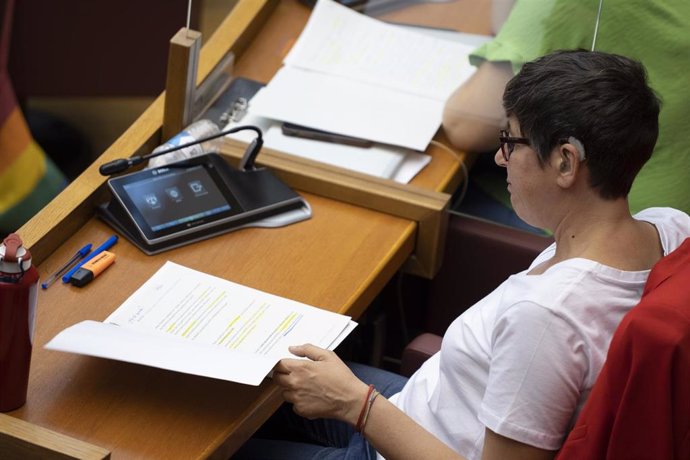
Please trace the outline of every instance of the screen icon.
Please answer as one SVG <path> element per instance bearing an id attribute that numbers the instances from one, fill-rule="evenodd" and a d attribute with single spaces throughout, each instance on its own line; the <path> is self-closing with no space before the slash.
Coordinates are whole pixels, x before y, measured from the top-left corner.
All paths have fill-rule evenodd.
<path id="1" fill-rule="evenodd" d="M 165 192 L 172 201 L 178 203 L 182 201 L 183 197 L 178 187 L 174 186 L 165 189 Z"/>
<path id="2" fill-rule="evenodd" d="M 200 180 L 196 180 L 188 182 L 188 184 L 193 193 L 197 196 L 199 196 L 204 195 L 208 193 L 207 191 Z"/>
<path id="3" fill-rule="evenodd" d="M 157 197 L 154 193 L 149 193 L 144 196 L 144 199 L 149 206 L 153 209 L 159 208 L 160 207 L 160 203 Z"/>

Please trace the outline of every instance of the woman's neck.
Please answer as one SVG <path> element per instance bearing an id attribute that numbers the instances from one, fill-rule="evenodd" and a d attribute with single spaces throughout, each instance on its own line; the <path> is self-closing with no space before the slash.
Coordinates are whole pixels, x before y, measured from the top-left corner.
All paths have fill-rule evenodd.
<path id="1" fill-rule="evenodd" d="M 653 225 L 633 218 L 630 214 L 627 199 L 604 200 L 577 207 L 569 207 L 569 211 L 560 217 L 554 229 L 554 237 L 557 245 L 554 257 L 538 268 L 534 273 L 541 273 L 556 263 L 573 258 L 586 258 L 621 270 L 634 271 L 649 269 L 661 257 L 663 252 L 656 229 Z"/>

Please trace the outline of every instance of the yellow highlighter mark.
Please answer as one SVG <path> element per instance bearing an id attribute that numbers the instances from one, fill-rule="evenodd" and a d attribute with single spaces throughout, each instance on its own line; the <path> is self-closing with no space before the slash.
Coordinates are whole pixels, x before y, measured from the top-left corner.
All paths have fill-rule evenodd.
<path id="1" fill-rule="evenodd" d="M 182 335 L 183 337 L 187 337 L 187 336 L 192 329 L 193 329 L 197 322 L 196 320 L 195 320 L 190 323 L 190 324 L 185 330 Z"/>
<path id="2" fill-rule="evenodd" d="M 297 315 L 294 311 L 291 314 L 286 317 L 283 321 L 277 328 L 277 332 L 281 332 L 286 330 L 291 324 L 293 322 Z"/>

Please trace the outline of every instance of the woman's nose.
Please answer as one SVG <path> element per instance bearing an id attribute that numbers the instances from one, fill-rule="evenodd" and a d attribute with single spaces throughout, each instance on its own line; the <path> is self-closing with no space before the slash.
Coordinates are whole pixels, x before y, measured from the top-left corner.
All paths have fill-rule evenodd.
<path id="1" fill-rule="evenodd" d="M 503 155 L 501 148 L 499 148 L 496 152 L 494 158 L 494 160 L 497 165 L 501 167 L 506 167 L 507 163 Z"/>

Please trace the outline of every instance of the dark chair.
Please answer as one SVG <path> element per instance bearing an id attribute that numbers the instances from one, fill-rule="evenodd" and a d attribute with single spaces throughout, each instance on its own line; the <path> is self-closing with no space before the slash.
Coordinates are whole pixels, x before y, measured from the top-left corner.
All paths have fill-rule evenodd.
<path id="1" fill-rule="evenodd" d="M 428 285 L 427 299 L 424 308 L 423 330 L 428 332 L 419 336 L 409 344 L 403 352 L 400 372 L 404 375 L 411 375 L 426 358 L 438 350 L 440 339 L 450 323 L 466 309 L 488 294 L 512 274 L 525 270 L 538 254 L 554 241 L 553 239 L 463 214 L 453 213 L 449 219 L 443 264 L 438 274 Z"/>

